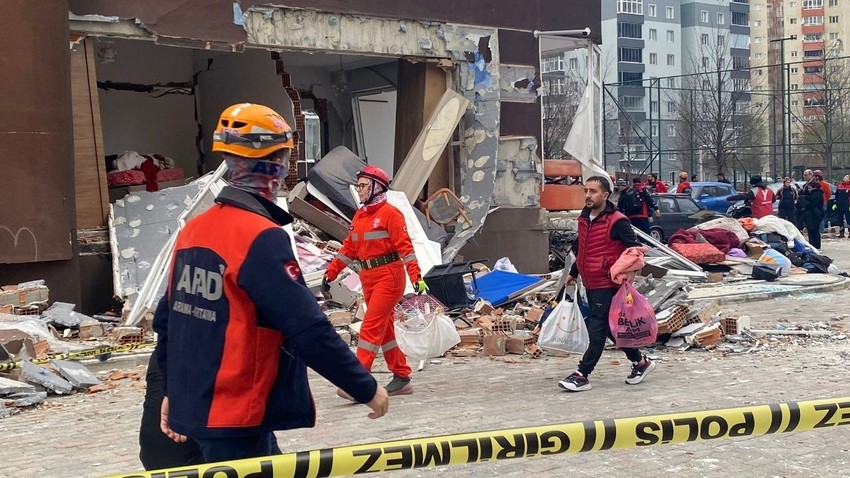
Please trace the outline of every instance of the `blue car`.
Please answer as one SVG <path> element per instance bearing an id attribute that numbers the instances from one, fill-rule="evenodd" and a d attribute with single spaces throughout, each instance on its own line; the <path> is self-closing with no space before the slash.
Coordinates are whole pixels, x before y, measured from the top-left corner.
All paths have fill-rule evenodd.
<path id="1" fill-rule="evenodd" d="M 723 214 L 727 213 L 730 203 L 725 199 L 738 193 L 731 184 L 718 182 L 691 182 L 692 189 L 691 196 L 701 207 Z"/>

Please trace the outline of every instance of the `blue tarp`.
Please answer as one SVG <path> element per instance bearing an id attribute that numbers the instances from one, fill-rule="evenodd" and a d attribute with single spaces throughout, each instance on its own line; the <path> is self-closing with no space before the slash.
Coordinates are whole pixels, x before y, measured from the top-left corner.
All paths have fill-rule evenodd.
<path id="1" fill-rule="evenodd" d="M 497 307 L 509 301 L 509 296 L 542 281 L 539 277 L 532 276 L 496 270 L 489 273 L 476 279 L 478 287 L 478 293 L 476 298 L 482 298 L 486 300 Z"/>

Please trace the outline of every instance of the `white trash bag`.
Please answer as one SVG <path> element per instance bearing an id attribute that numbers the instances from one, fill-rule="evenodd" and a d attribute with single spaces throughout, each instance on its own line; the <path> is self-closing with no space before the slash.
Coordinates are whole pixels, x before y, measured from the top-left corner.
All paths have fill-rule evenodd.
<path id="1" fill-rule="evenodd" d="M 429 358 L 440 356 L 460 342 L 460 337 L 452 319 L 443 313 L 447 309 L 435 299 L 427 294 L 423 294 L 409 298 L 396 308 L 395 319 L 393 324 L 397 343 L 402 352 L 407 356 L 415 360 L 425 360 Z"/>
<path id="2" fill-rule="evenodd" d="M 551 350 L 557 350 L 569 353 L 583 354 L 589 346 L 589 335 L 581 312 L 578 303 L 566 300 L 566 286 L 564 294 L 559 302 L 547 318 L 541 328 L 537 344 L 540 348 Z"/>

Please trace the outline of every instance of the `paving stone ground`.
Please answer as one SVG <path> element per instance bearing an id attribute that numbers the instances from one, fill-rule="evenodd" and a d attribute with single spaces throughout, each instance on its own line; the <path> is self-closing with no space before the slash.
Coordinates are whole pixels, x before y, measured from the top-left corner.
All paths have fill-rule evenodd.
<path id="1" fill-rule="evenodd" d="M 768 347 L 747 355 L 730 355 L 694 350 L 683 352 L 652 351 L 660 360 L 656 371 L 637 387 L 622 383 L 630 368 L 620 351 L 607 350 L 591 378 L 594 389 L 574 395 L 557 389 L 557 381 L 574 370 L 578 358 L 546 358 L 538 360 L 515 356 L 505 358 L 444 358 L 414 375 L 415 395 L 392 399 L 389 415 L 379 420 L 368 420 L 366 408 L 339 400 L 332 385 L 314 374 L 311 381 L 318 409 L 317 428 L 278 433 L 280 447 L 287 452 L 395 439 L 633 416 L 650 415 L 784 401 L 850 396 L 850 340 L 793 338 L 771 342 Z M 388 477 L 446 477 L 533 476 L 539 478 L 572 476 L 803 477 L 850 477 L 850 426 L 815 431 L 633 449 L 393 472 Z M 137 435 L 145 381 L 121 380 L 113 391 L 50 398 L 45 406 L 0 420 L 0 477 L 94 477 L 140 470 Z M 754 327 L 770 328 L 775 325 L 824 321 L 850 328 L 850 291 L 841 291 L 729 305 L 723 308 L 731 313 L 751 315 Z M 825 240 L 824 249 L 843 269 L 850 269 L 850 241 Z M 385 383 L 390 376 L 379 363 L 376 378 Z M 124 371 L 143 373 L 143 366 Z"/>

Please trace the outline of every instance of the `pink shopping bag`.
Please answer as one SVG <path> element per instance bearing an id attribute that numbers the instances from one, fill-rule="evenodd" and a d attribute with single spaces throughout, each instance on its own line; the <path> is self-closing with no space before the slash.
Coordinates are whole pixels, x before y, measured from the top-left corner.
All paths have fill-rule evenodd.
<path id="1" fill-rule="evenodd" d="M 612 300 L 609 316 L 609 325 L 617 347 L 622 348 L 633 348 L 644 347 L 655 343 L 657 337 L 658 325 L 654 311 L 648 300 L 635 289 L 630 282 L 625 282 Z"/>

